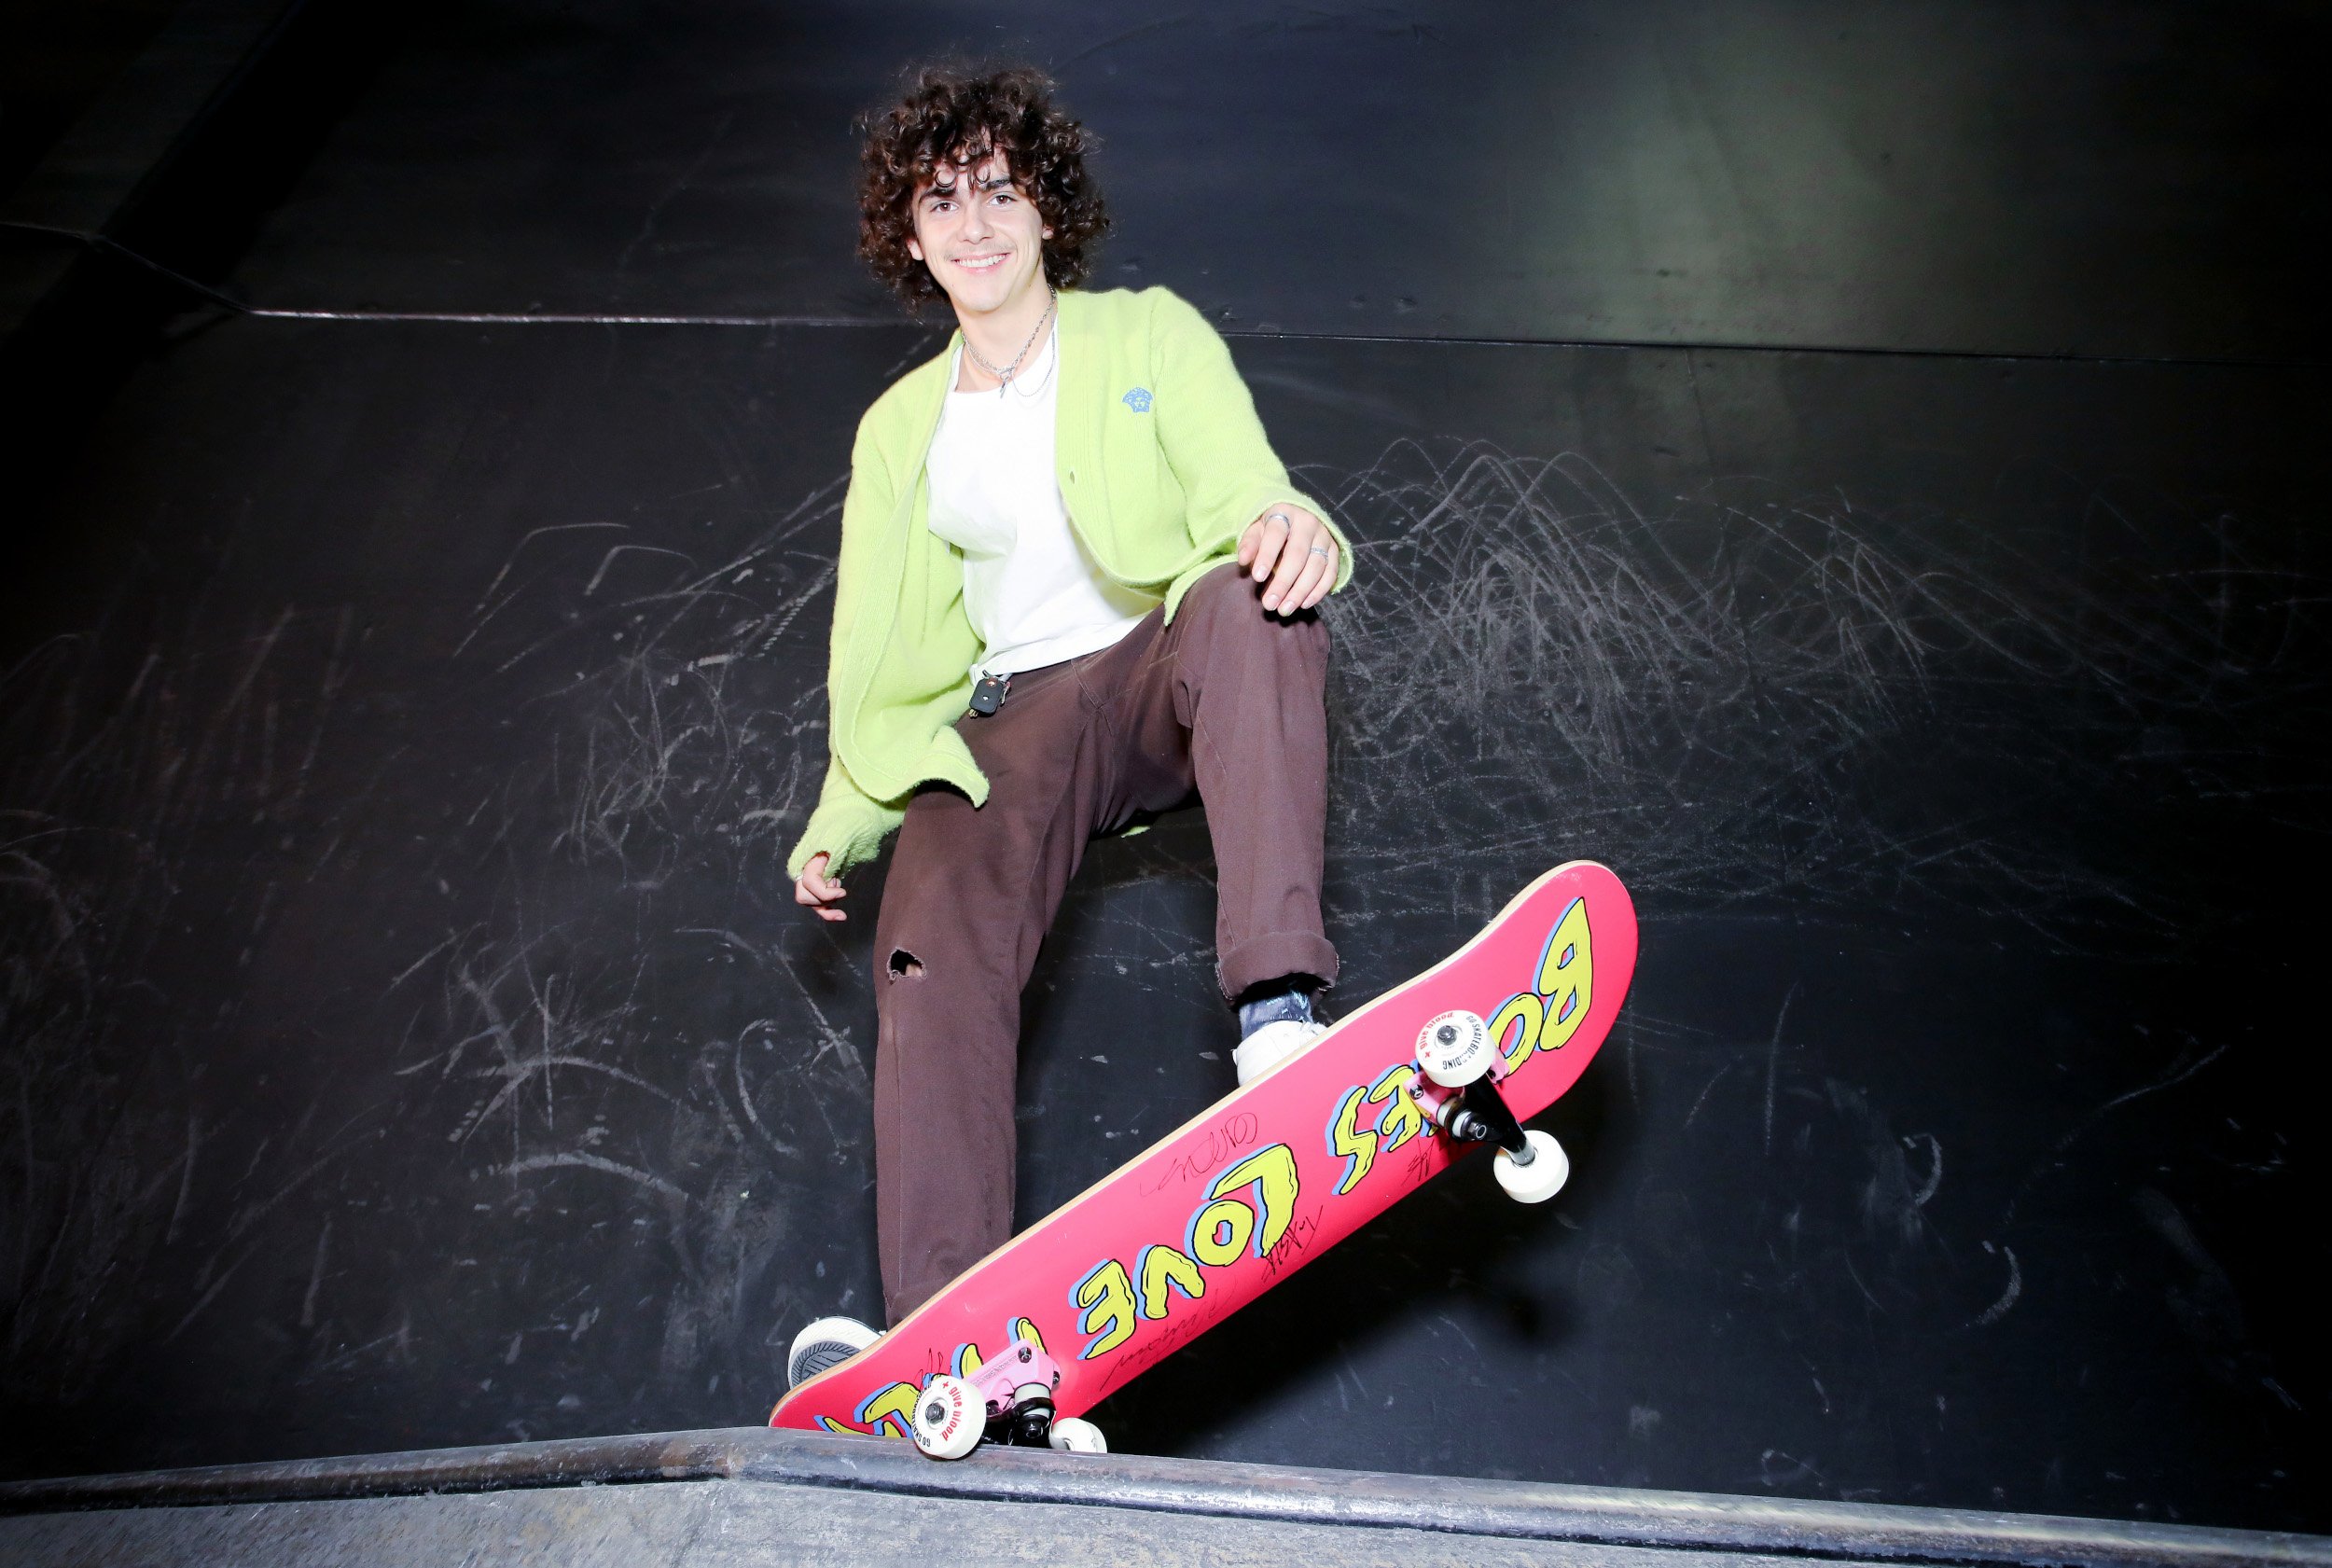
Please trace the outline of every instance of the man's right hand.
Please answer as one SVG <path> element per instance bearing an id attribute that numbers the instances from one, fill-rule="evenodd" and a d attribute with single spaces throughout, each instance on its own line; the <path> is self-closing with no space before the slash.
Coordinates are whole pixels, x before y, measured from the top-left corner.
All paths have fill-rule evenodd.
<path id="1" fill-rule="evenodd" d="M 847 895 L 840 881 L 826 875 L 831 855 L 826 852 L 820 852 L 809 859 L 796 883 L 797 903 L 810 909 L 823 920 L 840 923 L 847 918 L 843 910 L 833 906 Z"/>

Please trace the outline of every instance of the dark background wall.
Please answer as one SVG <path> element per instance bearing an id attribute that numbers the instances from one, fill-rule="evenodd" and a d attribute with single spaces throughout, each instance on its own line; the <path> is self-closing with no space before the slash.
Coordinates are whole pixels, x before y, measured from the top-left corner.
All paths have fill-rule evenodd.
<path id="1" fill-rule="evenodd" d="M 823 768 L 823 646 L 849 430 L 867 400 L 941 339 L 900 319 L 852 260 L 852 118 L 911 59 L 954 48 L 1035 58 L 1104 138 L 1099 170 L 1119 217 L 1101 281 L 1176 288 L 1225 324 L 1279 448 L 1354 533 L 1361 576 L 1329 614 L 1337 640 L 1330 917 L 1357 998 L 1440 957 L 1539 868 L 1591 854 L 1630 881 L 1645 919 L 1645 963 L 1620 1033 L 1549 1123 L 1577 1162 L 1563 1200 L 1527 1213 L 1453 1175 L 1098 1412 L 1120 1448 L 1202 1456 L 2327 1529 L 2315 1261 L 2324 1186 L 2311 1102 L 2325 691 L 2323 192 L 2304 124 L 2325 26 L 2313 7 L 1205 7 L 1145 18 L 1090 9 L 504 4 L 244 11 L 253 42 L 103 223 L 138 254 L 272 314 L 234 312 L 120 255 L 84 254 L 0 351 L 11 408 L 0 632 L 0 1384 L 15 1475 L 759 1421 L 805 1316 L 872 1305 L 867 927 L 798 920 L 779 867 Z M 1197 811 L 1095 851 L 1034 987 L 1024 1078 L 1022 1211 L 1042 1214 L 1228 1087 L 1228 1024 L 1208 984 L 1211 860 Z M 4 213 L 65 229 L 57 159 L 107 144 L 97 89 Z M 124 70 L 189 80 L 188 28 L 233 19 L 182 6 Z M 5 240 L 19 282 L 76 253 L 21 229 Z"/>

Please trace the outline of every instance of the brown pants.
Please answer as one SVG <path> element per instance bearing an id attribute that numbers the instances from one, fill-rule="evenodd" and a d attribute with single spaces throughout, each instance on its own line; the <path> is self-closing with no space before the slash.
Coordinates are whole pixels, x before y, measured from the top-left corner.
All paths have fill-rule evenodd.
<path id="1" fill-rule="evenodd" d="M 1194 786 L 1204 803 L 1217 867 L 1216 975 L 1226 998 L 1289 973 L 1334 980 L 1338 963 L 1320 917 L 1326 752 L 1324 692 L 1329 639 L 1316 615 L 1287 622 L 1263 613 L 1256 585 L 1228 565 L 1192 585 L 1171 625 L 1156 611 L 1111 648 L 1016 677 L 1001 711 L 957 723 L 992 787 L 983 808 L 950 789 L 925 789 L 909 803 L 876 924 L 878 1028 L 874 1091 L 879 1246 L 887 1312 L 894 1324 L 1011 1235 L 1017 1145 L 1014 1114 L 1021 996 L 1044 937 L 1090 837 L 1187 800 Z"/>

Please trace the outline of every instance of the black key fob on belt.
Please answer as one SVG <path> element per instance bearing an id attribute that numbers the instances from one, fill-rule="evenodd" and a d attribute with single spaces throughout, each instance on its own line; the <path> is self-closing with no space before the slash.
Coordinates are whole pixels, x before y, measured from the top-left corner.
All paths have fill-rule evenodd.
<path id="1" fill-rule="evenodd" d="M 995 715 L 1005 700 L 1010 682 L 1010 675 L 983 674 L 975 685 L 969 705 L 971 713 L 984 716 Z"/>

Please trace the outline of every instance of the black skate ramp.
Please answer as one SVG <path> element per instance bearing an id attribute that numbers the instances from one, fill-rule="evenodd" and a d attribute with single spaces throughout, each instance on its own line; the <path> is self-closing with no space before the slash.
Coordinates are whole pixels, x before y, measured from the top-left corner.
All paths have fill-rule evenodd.
<path id="1" fill-rule="evenodd" d="M 2176 1568 L 2332 1564 L 2332 1538 L 2067 1518 L 1239 1464 L 1126 1455 L 1075 1457 L 992 1447 L 952 1465 L 927 1461 L 904 1443 L 749 1428 L 540 1443 L 16 1483 L 0 1487 L 0 1559 L 23 1568 L 101 1562 L 131 1568 L 262 1563 L 280 1568 L 487 1561 L 686 1568 L 769 1563 L 923 1564 L 1003 1561 L 1105 1563 L 1574 1564 L 1613 1568 L 1715 1568 L 1789 1561 Z"/>

